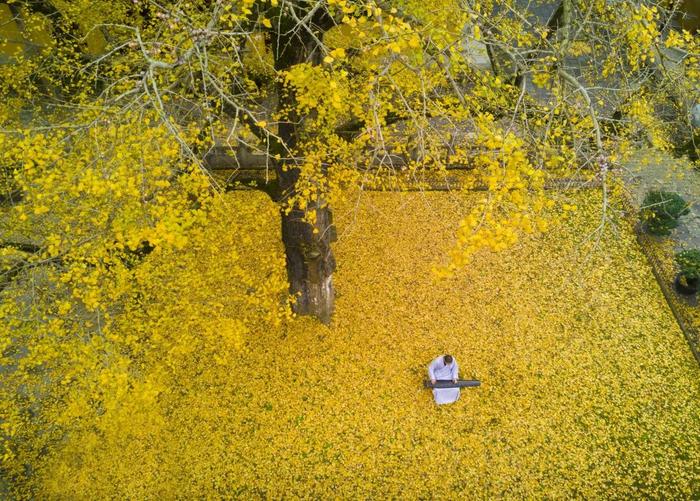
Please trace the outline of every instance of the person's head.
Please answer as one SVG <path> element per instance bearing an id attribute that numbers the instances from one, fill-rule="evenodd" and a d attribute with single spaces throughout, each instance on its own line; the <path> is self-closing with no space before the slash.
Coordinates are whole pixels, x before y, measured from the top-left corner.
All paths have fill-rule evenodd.
<path id="1" fill-rule="evenodd" d="M 443 361 L 445 365 L 450 365 L 453 361 L 453 357 L 450 355 L 448 354 L 443 356 Z"/>

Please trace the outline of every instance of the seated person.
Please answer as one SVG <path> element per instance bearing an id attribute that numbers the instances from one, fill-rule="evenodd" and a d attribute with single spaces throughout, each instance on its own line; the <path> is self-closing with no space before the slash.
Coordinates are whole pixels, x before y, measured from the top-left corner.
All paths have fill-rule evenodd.
<path id="1" fill-rule="evenodd" d="M 430 379 L 433 384 L 438 380 L 451 380 L 456 383 L 458 376 L 458 365 L 452 356 L 448 355 L 440 356 L 433 360 L 429 366 L 428 371 Z M 434 401 L 438 404 L 454 403 L 460 397 L 460 388 L 433 388 Z"/>

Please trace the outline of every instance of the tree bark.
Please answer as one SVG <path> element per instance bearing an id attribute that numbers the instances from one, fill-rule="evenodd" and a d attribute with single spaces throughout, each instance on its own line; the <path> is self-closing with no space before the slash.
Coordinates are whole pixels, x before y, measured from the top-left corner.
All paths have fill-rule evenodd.
<path id="1" fill-rule="evenodd" d="M 335 269 L 335 260 L 331 248 L 333 237 L 332 216 L 329 207 L 316 208 L 316 222 L 312 225 L 304 220 L 304 212 L 295 208 L 288 214 L 282 213 L 282 239 L 285 245 L 287 270 L 291 293 L 295 295 L 293 309 L 297 314 L 317 316 L 323 323 L 329 324 L 333 312 L 335 295 L 332 280 L 332 276 Z"/>
<path id="2" fill-rule="evenodd" d="M 298 314 L 315 316 L 324 323 L 329 323 L 333 312 L 335 295 L 332 280 L 335 262 L 331 247 L 334 236 L 331 210 L 321 199 L 311 201 L 304 210 L 295 202 L 290 206 L 284 203 L 296 194 L 296 186 L 300 173 L 293 163 L 274 162 L 281 196 L 282 239 L 285 249 L 290 293 L 294 296 L 293 311 Z M 315 65 L 321 64 L 323 53 L 317 42 L 323 39 L 323 34 L 334 25 L 333 20 L 324 8 L 318 8 L 305 27 L 293 25 L 286 27 L 284 22 L 270 38 L 270 44 L 274 57 L 276 71 L 285 71 L 297 64 L 308 63 Z M 295 153 L 304 119 L 296 113 L 296 97 L 279 83 L 278 88 L 278 109 L 287 118 L 279 123 L 278 134 L 282 144 L 276 146 L 285 150 L 276 152 L 286 158 Z M 315 211 L 315 223 L 310 222 L 304 215 Z M 299 8 L 298 4 L 290 4 L 288 8 Z M 285 16 L 283 20 L 289 22 L 289 18 Z M 306 18 L 300 15 L 297 19 Z"/>
<path id="3" fill-rule="evenodd" d="M 296 194 L 296 186 L 300 173 L 299 169 L 279 162 L 275 167 L 282 201 L 281 215 L 282 229 L 282 240 L 285 247 L 287 271 L 291 294 L 296 298 L 292 306 L 295 313 L 302 315 L 313 315 L 327 325 L 330 321 L 334 306 L 335 295 L 332 280 L 332 275 L 335 268 L 335 261 L 330 244 L 334 240 L 335 230 L 332 224 L 332 214 L 330 209 L 321 198 L 310 204 L 303 210 L 295 203 L 290 207 L 283 202 Z M 297 142 L 296 121 L 293 116 L 289 122 L 280 124 L 280 135 L 290 150 Z M 304 217 L 311 212 L 315 212 L 315 223 L 311 223 L 312 218 Z"/>

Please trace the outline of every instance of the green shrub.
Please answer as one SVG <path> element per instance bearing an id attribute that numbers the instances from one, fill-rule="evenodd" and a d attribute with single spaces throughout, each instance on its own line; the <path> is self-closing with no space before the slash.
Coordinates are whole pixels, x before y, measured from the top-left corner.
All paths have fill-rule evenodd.
<path id="1" fill-rule="evenodd" d="M 650 191 L 647 194 L 642 205 L 641 213 L 641 217 L 650 233 L 657 235 L 669 235 L 672 229 L 678 227 L 678 221 L 681 216 L 686 215 L 690 212 L 689 205 L 681 196 L 676 193 L 661 191 Z"/>
<path id="2" fill-rule="evenodd" d="M 687 279 L 691 280 L 700 278 L 700 249 L 692 249 L 680 252 L 675 255 L 675 259 L 680 269 L 682 275 Z"/>

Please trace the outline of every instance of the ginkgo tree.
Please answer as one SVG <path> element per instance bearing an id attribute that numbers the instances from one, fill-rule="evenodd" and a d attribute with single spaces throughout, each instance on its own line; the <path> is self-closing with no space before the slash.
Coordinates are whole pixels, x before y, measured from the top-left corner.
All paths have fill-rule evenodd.
<path id="1" fill-rule="evenodd" d="M 3 376 L 0 394 L 3 472 L 26 498 L 37 495 L 28 481 L 68 436 L 86 438 L 69 444 L 72 452 L 100 450 L 98 437 L 116 445 L 125 435 L 144 442 L 166 433 L 168 416 L 180 412 L 178 394 L 198 395 L 198 385 L 216 384 L 230 352 L 240 349 L 243 340 L 278 328 L 295 311 L 329 321 L 333 310 L 334 232 L 331 208 L 362 190 L 475 189 L 481 194 L 463 212 L 453 247 L 435 271 L 445 276 L 465 266 L 477 248 L 504 249 L 525 233 L 547 230 L 549 218 L 576 209 L 567 203 L 549 215 L 556 200 L 546 183 L 561 178 L 599 179 L 604 189 L 601 228 L 608 221 L 610 195 L 620 187 L 613 174 L 623 156 L 640 143 L 671 150 L 675 138 L 689 137 L 688 110 L 698 98 L 698 35 L 675 28 L 681 1 L 564 0 L 537 4 L 510 0 L 459 1 L 289 0 L 19 0 L 0 3 L 0 123 L 0 347 Z M 287 277 L 279 277 L 278 235 L 255 229 L 270 217 L 263 206 L 223 198 L 220 192 L 245 186 L 268 192 L 279 208 Z M 57 460 L 67 478 L 74 470 Z"/>

